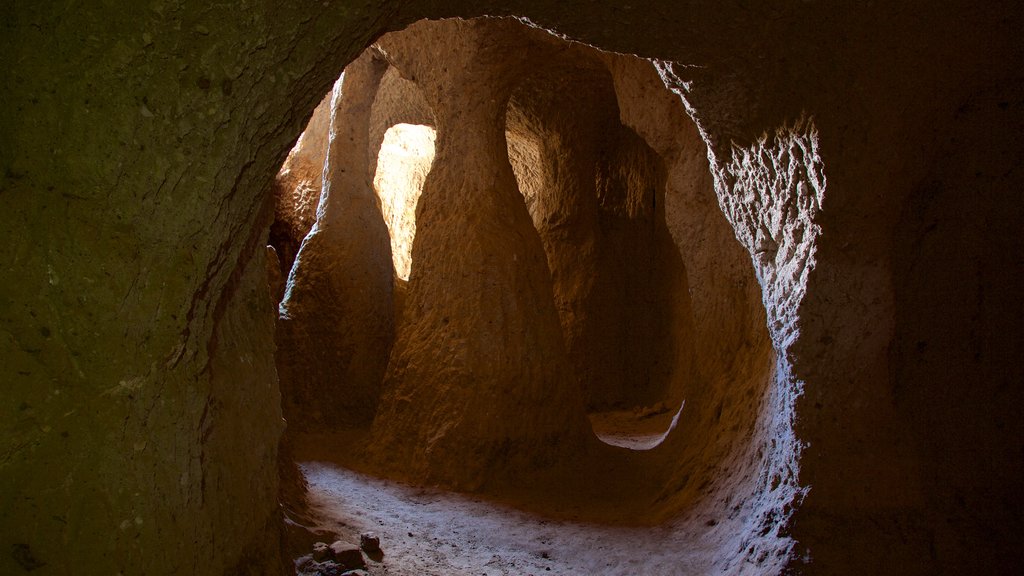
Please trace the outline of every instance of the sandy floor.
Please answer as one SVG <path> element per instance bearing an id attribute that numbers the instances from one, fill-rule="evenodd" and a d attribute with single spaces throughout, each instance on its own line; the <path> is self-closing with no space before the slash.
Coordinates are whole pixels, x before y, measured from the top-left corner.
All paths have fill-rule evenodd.
<path id="1" fill-rule="evenodd" d="M 322 531 L 336 534 L 342 539 L 357 543 L 359 532 L 374 531 L 380 536 L 384 556 L 380 562 L 368 561 L 368 571 L 374 575 L 517 575 L 674 575 L 706 573 L 699 559 L 701 555 L 668 527 L 630 528 L 551 520 L 459 494 L 410 487 L 365 476 L 328 463 L 308 461 L 299 465 L 309 484 L 309 503 Z"/>

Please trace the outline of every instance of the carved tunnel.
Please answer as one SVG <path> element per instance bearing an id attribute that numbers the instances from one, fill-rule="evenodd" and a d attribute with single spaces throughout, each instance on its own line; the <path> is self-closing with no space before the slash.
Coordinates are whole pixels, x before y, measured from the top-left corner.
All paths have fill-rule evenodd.
<path id="1" fill-rule="evenodd" d="M 882 3 L 526 0 L 208 3 L 158 0 L 142 3 L 9 3 L 0 34 L 0 244 L 6 253 L 0 292 L 0 574 L 281 574 L 318 539 L 353 537 L 402 479 L 413 515 L 454 500 L 477 523 L 391 530 L 371 574 L 448 572 L 606 574 L 1014 574 L 1022 563 L 1024 404 L 1022 145 L 1024 103 L 1022 13 L 1013 2 Z M 421 188 L 408 260 L 392 243 L 412 235 L 407 201 L 396 224 L 381 207 L 392 196 L 388 152 L 400 124 L 434 130 L 434 159 L 424 152 L 400 180 Z M 452 563 L 467 547 L 463 539 L 487 540 L 467 564 Z M 340 519 L 323 506 L 330 493 L 355 511 Z M 403 564 L 417 545 L 434 564 Z M 526 519 L 512 531 L 495 517 Z"/>

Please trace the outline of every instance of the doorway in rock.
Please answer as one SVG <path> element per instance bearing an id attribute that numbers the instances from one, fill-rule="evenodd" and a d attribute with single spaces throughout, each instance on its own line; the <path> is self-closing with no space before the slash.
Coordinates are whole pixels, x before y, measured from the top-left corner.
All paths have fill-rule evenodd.
<path id="1" fill-rule="evenodd" d="M 277 180 L 278 211 L 271 238 L 280 259 L 277 361 L 287 428 L 282 448 L 283 493 L 289 517 L 315 532 L 292 531 L 296 555 L 315 538 L 328 539 L 368 527 L 408 541 L 397 547 L 405 557 L 369 567 L 383 573 L 422 573 L 428 555 L 437 569 L 489 573 L 490 554 L 499 557 L 494 574 L 548 568 L 561 573 L 615 573 L 627 566 L 645 573 L 673 573 L 681 557 L 695 574 L 731 565 L 752 546 L 772 559 L 789 544 L 772 529 L 750 539 L 751 496 L 757 489 L 758 448 L 773 432 L 760 427 L 776 366 L 752 265 L 717 205 L 705 146 L 677 95 L 667 90 L 652 62 L 565 41 L 511 19 L 422 21 L 381 38 L 350 65 L 316 111 Z M 561 563 L 534 563 L 511 543 L 476 539 L 469 556 L 436 558 L 416 533 L 435 533 L 437 521 L 476 530 L 523 531 L 544 526 L 537 512 L 574 522 L 569 540 L 553 537 L 539 558 L 562 556 Z M 627 557 L 637 542 L 652 538 L 672 548 L 639 566 Z M 588 538 L 602 540 L 619 559 L 602 568 L 582 551 Z M 520 512 L 470 500 L 437 489 L 468 492 L 516 506 Z M 405 504 L 423 497 L 446 504 L 424 517 Z M 433 488 L 420 494 L 382 484 L 380 477 Z M 617 543 L 612 525 L 640 531 Z M 464 521 L 465 513 L 494 519 L 483 524 Z M 456 549 L 460 540 L 437 536 Z"/>
<path id="2" fill-rule="evenodd" d="M 413 241 L 415 237 L 415 212 L 424 181 L 433 161 L 436 135 L 433 128 L 424 125 L 400 123 L 392 126 L 385 133 L 377 160 L 373 183 L 374 190 L 380 200 L 382 215 L 388 227 L 396 282 L 408 282 L 411 271 L 411 254 Z"/>
<path id="3" fill-rule="evenodd" d="M 555 301 L 575 382 L 583 392 L 585 406 L 596 436 L 609 444 L 634 449 L 650 449 L 658 444 L 681 414 L 686 388 L 700 384 L 695 365 L 693 320 L 685 267 L 665 220 L 667 169 L 664 159 L 634 129 L 622 123 L 612 66 L 643 68 L 643 61 L 579 48 L 554 60 L 522 79 L 511 95 L 506 116 L 506 137 L 510 160 L 533 223 L 542 240 L 552 278 Z"/>

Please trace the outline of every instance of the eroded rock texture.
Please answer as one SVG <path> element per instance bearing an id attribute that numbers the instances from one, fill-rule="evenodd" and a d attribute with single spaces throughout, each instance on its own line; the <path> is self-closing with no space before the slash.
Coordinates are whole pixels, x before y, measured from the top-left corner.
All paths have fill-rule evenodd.
<path id="1" fill-rule="evenodd" d="M 0 573 L 278 573 L 273 544 L 278 530 L 273 459 L 281 422 L 273 361 L 272 310 L 265 272 L 272 180 L 317 104 L 341 71 L 381 35 L 425 17 L 515 15 L 604 49 L 652 59 L 696 126 L 700 139 L 646 113 L 681 115 L 618 59 L 608 59 L 621 124 L 645 142 L 618 148 L 619 157 L 652 164 L 665 187 L 665 224 L 682 261 L 690 301 L 696 380 L 674 433 L 650 453 L 628 454 L 580 439 L 604 473 L 637 486 L 637 509 L 674 514 L 696 536 L 686 558 L 698 573 L 917 574 L 1012 573 L 1022 564 L 1021 303 L 1020 125 L 1024 107 L 1020 11 L 1013 2 L 835 3 L 472 1 L 213 5 L 186 1 L 79 7 L 21 2 L 7 11 L 0 40 L 4 81 L 0 90 L 0 241 L 9 251 L 0 297 Z M 420 204 L 426 225 L 417 236 L 409 296 L 388 374 L 395 384 L 376 417 L 404 422 L 378 431 L 380 452 L 420 473 L 447 480 L 462 473 L 396 443 L 401 430 L 436 454 L 465 452 L 474 485 L 503 457 L 499 436 L 529 461 L 531 440 L 587 438 L 583 392 L 572 396 L 573 349 L 558 341 L 575 298 L 554 299 L 572 281 L 548 277 L 555 228 L 534 227 L 507 158 L 503 117 L 514 89 L 489 73 L 535 55 L 517 42 L 473 35 L 436 44 L 477 48 L 456 54 L 447 71 L 394 48 L 393 64 L 432 71 L 415 78 L 435 114 L 440 171 L 432 171 Z M 368 161 L 353 161 L 351 211 L 324 222 L 324 233 L 348 237 L 354 272 L 384 287 L 393 274 L 382 220 L 374 233 L 330 225 L 373 214 Z M 434 359 L 451 358 L 452 381 L 464 399 L 509 393 L 490 416 L 447 411 L 443 397 L 414 385 Z M 345 313 L 357 321 L 329 328 L 354 354 L 364 336 L 337 334 L 385 311 L 391 298 L 366 300 L 373 306 Z M 496 101 L 476 101 L 459 88 L 487 79 Z M 589 149 L 583 144 L 559 166 L 582 170 Z M 508 389 L 510 370 L 529 377 L 536 387 Z M 435 350 L 415 345 L 420 329 L 439 335 Z M 423 410 L 409 413 L 399 389 L 415 395 Z M 324 302 L 330 316 L 357 300 Z M 562 461 L 553 447 L 537 454 L 543 461 Z M 513 423 L 529 408 L 530 432 Z M 542 351 L 542 355 L 505 357 L 502 351 Z M 462 107 L 442 114 L 437 103 L 451 100 Z"/>
<path id="2" fill-rule="evenodd" d="M 298 428 L 345 428 L 371 420 L 380 394 L 380 384 L 393 338 L 393 315 L 392 300 L 393 272 L 389 237 L 371 181 L 375 163 L 368 158 L 370 110 L 387 65 L 378 53 L 369 51 L 347 67 L 332 96 L 331 127 L 324 176 L 324 187 L 316 224 L 303 241 L 295 265 L 290 274 L 278 324 L 278 367 L 283 390 L 285 417 Z"/>
<path id="3" fill-rule="evenodd" d="M 504 471 L 539 466 L 575 449 L 586 433 L 579 391 L 572 386 L 543 250 L 509 166 L 502 119 L 519 62 L 504 60 L 510 48 L 531 49 L 511 23 L 493 26 L 455 21 L 446 26 L 418 23 L 399 36 L 380 42 L 389 59 L 406 77 L 415 77 L 437 121 L 436 156 L 419 201 L 413 266 L 403 318 L 388 368 L 385 395 L 375 420 L 373 455 L 384 466 L 457 486 L 476 487 Z M 434 49 L 451 59 L 438 61 Z"/>
<path id="4" fill-rule="evenodd" d="M 301 243 L 316 221 L 316 212 L 323 186 L 323 170 L 328 148 L 328 140 L 330 129 L 332 93 L 328 93 L 316 108 L 295 146 L 291 151 L 274 180 L 272 192 L 275 199 L 275 219 L 271 226 L 269 241 L 276 251 L 280 260 L 281 273 L 286 277 L 293 266 Z"/>
<path id="5" fill-rule="evenodd" d="M 543 239 L 555 287 L 555 297 L 575 375 L 590 410 L 649 405 L 663 399 L 675 372 L 686 372 L 675 365 L 677 356 L 692 361 L 692 341 L 689 337 L 689 314 L 684 271 L 664 221 L 666 173 L 663 159 L 632 131 L 620 124 L 611 73 L 582 48 L 561 56 L 561 64 L 541 67 L 519 84 L 512 99 L 507 123 L 510 157 L 535 225 Z"/>

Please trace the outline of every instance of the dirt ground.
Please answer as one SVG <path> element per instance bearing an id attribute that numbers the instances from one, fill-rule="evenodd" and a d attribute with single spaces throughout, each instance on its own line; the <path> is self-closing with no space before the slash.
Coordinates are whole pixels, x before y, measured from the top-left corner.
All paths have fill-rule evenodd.
<path id="1" fill-rule="evenodd" d="M 318 519 L 317 530 L 336 535 L 342 540 L 357 543 L 361 532 L 372 531 L 378 533 L 384 554 L 378 563 L 368 558 L 367 571 L 374 576 L 486 575 L 535 576 L 546 574 L 573 575 L 673 575 L 704 573 L 700 552 L 691 549 L 687 554 L 687 543 L 673 533 L 672 527 L 621 527 L 548 519 L 464 495 L 407 486 L 366 476 L 330 463 L 310 461 L 299 464 L 308 483 L 311 511 Z"/>
<path id="2" fill-rule="evenodd" d="M 373 531 L 380 537 L 383 557 L 367 558 L 367 571 L 374 576 L 477 575 L 481 576 L 558 574 L 563 575 L 661 575 L 700 574 L 706 571 L 701 551 L 672 524 L 651 527 L 621 526 L 596 523 L 562 515 L 559 519 L 528 512 L 479 497 L 382 480 L 308 454 L 298 465 L 308 485 L 306 526 L 328 544 L 335 538 L 357 545 L 360 533 Z M 651 408 L 591 415 L 595 433 L 607 443 L 630 449 L 648 449 L 660 441 L 677 412 L 660 405 Z"/>

